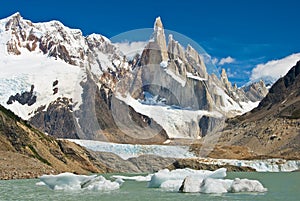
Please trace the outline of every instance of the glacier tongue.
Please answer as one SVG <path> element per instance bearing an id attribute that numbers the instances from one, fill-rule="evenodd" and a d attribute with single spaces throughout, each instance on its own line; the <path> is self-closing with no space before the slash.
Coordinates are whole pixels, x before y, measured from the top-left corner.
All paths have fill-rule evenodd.
<path id="1" fill-rule="evenodd" d="M 137 157 L 141 155 L 158 155 L 162 157 L 184 158 L 188 158 L 195 157 L 193 153 L 189 152 L 189 147 L 187 146 L 180 146 L 158 145 L 141 145 L 135 144 L 137 145 L 127 144 L 121 144 L 106 142 L 87 140 L 67 139 L 69 140 L 94 151 L 109 152 L 116 154 L 125 160 L 132 157 Z"/>

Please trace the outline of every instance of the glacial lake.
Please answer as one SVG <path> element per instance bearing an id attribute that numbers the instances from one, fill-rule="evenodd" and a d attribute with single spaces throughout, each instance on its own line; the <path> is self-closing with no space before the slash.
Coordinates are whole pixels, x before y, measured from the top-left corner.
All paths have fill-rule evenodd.
<path id="1" fill-rule="evenodd" d="M 300 200 L 300 172 L 280 173 L 246 173 L 228 172 L 226 179 L 227 178 L 231 179 L 236 178 L 245 178 L 259 180 L 269 191 L 265 193 L 230 193 L 218 195 L 197 193 L 191 194 L 185 193 L 167 192 L 160 189 L 151 188 L 147 188 L 147 182 L 126 181 L 120 189 L 109 192 L 104 192 L 84 190 L 80 191 L 57 191 L 49 189 L 47 186 L 37 186 L 38 179 L 16 180 L 0 180 L 0 201 L 25 200 L 54 200 L 59 201 L 90 200 L 94 201 L 98 200 L 105 201 L 155 201 L 177 201 L 220 200 L 284 200 L 288 201 L 293 200 Z M 112 175 L 103 175 L 108 179 Z"/>

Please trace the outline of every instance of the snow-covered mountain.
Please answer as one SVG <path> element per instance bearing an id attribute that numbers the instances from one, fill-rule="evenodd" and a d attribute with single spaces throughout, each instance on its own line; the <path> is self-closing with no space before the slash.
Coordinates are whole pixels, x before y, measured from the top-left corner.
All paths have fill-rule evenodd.
<path id="1" fill-rule="evenodd" d="M 161 143 L 170 138 L 197 138 L 205 135 L 214 129 L 224 118 L 243 113 L 250 110 L 258 104 L 259 99 L 251 99 L 244 90 L 231 85 L 224 70 L 221 75 L 221 80 L 213 74 L 208 74 L 203 57 L 189 44 L 185 49 L 170 35 L 166 42 L 163 26 L 160 18 L 155 19 L 154 32 L 142 54 L 129 61 L 118 48 L 105 37 L 98 34 L 83 36 L 80 30 L 68 28 L 58 21 L 35 23 L 24 19 L 17 13 L 0 21 L 0 103 L 47 133 L 60 137 L 89 139 L 119 142 L 152 144 L 150 143 Z"/>
<path id="2" fill-rule="evenodd" d="M 78 110 L 82 102 L 82 95 L 83 91 L 80 83 L 86 81 L 88 71 L 97 77 L 94 79 L 98 79 L 106 72 L 110 71 L 118 72 L 119 69 L 127 69 L 128 65 L 116 48 L 108 39 L 101 35 L 93 34 L 87 37 L 82 36 L 81 30 L 71 29 L 57 21 L 53 21 L 44 23 L 33 23 L 22 18 L 19 13 L 17 13 L 9 17 L 0 21 L 0 37 L 1 73 L 0 77 L 1 93 L 1 104 L 12 110 L 24 119 L 28 119 L 33 116 L 35 111 L 42 105 L 46 105 L 60 97 L 66 97 L 72 100 L 74 106 L 73 110 Z M 31 90 L 30 89 L 33 84 L 33 93 L 36 98 L 36 103 L 29 105 L 21 101 L 14 101 L 10 104 L 6 104 L 10 96 Z"/>

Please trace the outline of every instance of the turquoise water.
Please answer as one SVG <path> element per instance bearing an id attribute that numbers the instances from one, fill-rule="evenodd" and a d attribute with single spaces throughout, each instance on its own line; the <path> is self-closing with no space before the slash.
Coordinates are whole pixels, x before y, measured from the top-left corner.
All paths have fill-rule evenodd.
<path id="1" fill-rule="evenodd" d="M 60 200 L 64 201 L 85 200 L 118 201 L 116 200 L 125 201 L 151 201 L 155 200 L 170 201 L 179 201 L 218 200 L 283 200 L 287 201 L 292 200 L 300 200 L 300 172 L 294 172 L 292 173 L 228 173 L 227 178 L 246 178 L 259 180 L 269 191 L 265 193 L 236 193 L 238 194 L 231 193 L 220 195 L 210 195 L 197 193 L 193 194 L 186 194 L 171 192 L 166 192 L 159 189 L 147 188 L 147 182 L 126 181 L 120 189 L 112 192 L 98 192 L 85 190 L 85 191 L 72 192 L 60 191 L 54 191 L 45 186 L 36 186 L 37 179 L 21 180 L 0 181 L 0 201 L 9 200 Z"/>

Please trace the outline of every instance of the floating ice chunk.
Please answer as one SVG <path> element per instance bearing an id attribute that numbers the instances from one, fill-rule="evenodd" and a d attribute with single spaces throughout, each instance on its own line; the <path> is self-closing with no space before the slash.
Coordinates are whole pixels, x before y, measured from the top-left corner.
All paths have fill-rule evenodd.
<path id="1" fill-rule="evenodd" d="M 86 182 L 96 177 L 96 175 L 87 176 L 85 175 L 74 175 L 76 174 L 65 172 L 67 173 L 63 173 L 56 175 L 44 175 L 40 177 L 40 180 L 45 183 L 48 187 L 54 190 L 62 190 L 64 189 L 73 190 L 81 189 L 81 184 Z"/>
<path id="2" fill-rule="evenodd" d="M 181 179 L 179 180 L 168 180 L 164 182 L 160 185 L 160 188 L 166 191 L 169 191 L 178 192 L 182 184 L 182 180 Z"/>
<path id="3" fill-rule="evenodd" d="M 120 184 L 124 183 L 123 182 L 123 181 L 119 179 L 118 181 L 113 182 L 109 180 L 106 180 L 103 176 L 99 176 L 97 177 L 96 177 L 83 184 L 81 184 L 81 188 L 85 188 L 90 190 L 103 191 L 107 191 L 116 190 L 120 188 Z"/>
<path id="4" fill-rule="evenodd" d="M 187 168 L 183 169 L 178 169 L 170 171 L 167 169 L 161 170 L 153 175 L 151 178 L 150 182 L 148 183 L 148 187 L 153 188 L 157 188 L 161 187 L 161 184 L 169 180 L 179 180 L 183 181 L 187 176 L 192 176 L 196 178 L 201 178 L 203 179 L 208 177 L 213 178 L 224 178 L 226 175 L 226 168 L 221 168 L 215 171 L 201 170 L 195 170 Z"/>
<path id="5" fill-rule="evenodd" d="M 203 180 L 200 187 L 200 191 L 198 192 L 209 194 L 218 194 L 227 193 L 230 188 L 232 183 L 233 183 L 233 180 L 225 179 L 218 179 L 208 178 L 204 180 Z"/>
<path id="6" fill-rule="evenodd" d="M 192 177 L 194 176 L 187 176 L 184 180 L 182 184 L 181 183 L 180 191 L 182 192 L 189 193 L 193 193 L 200 192 L 200 187 L 202 183 L 203 179 Z"/>
<path id="7" fill-rule="evenodd" d="M 137 182 L 144 181 L 150 181 L 153 174 L 150 174 L 146 176 L 126 176 L 118 175 L 114 175 L 110 178 L 119 179 L 126 180 L 139 181 Z"/>
<path id="8" fill-rule="evenodd" d="M 46 184 L 44 182 L 40 181 L 41 182 L 37 182 L 36 185 L 37 186 L 45 186 Z"/>
<path id="9" fill-rule="evenodd" d="M 93 175 L 89 176 L 83 175 L 76 175 L 72 173 L 63 173 L 56 175 L 44 175 L 39 178 L 41 182 L 37 182 L 39 183 L 43 182 L 45 184 L 50 188 L 54 190 L 77 190 L 82 189 L 97 190 L 106 191 L 119 189 L 122 183 L 122 181 L 117 181 L 113 182 L 109 180 L 107 180 L 102 176 Z"/>
<path id="10" fill-rule="evenodd" d="M 230 192 L 234 193 L 241 192 L 266 192 L 267 190 L 260 182 L 256 180 L 240 179 L 231 180 L 229 179 L 219 179 L 209 178 L 203 179 L 199 178 L 195 178 L 191 176 L 187 176 L 189 177 L 186 177 L 180 188 L 180 191 L 186 193 L 195 193 L 200 192 L 198 193 L 213 194 L 220 194 Z"/>
<path id="11" fill-rule="evenodd" d="M 268 190 L 257 180 L 239 179 L 232 180 L 223 178 L 226 177 L 226 168 L 221 168 L 214 171 L 202 170 L 196 170 L 185 168 L 187 169 L 178 169 L 170 171 L 167 169 L 161 170 L 153 175 L 149 183 L 148 182 L 148 187 L 155 188 L 160 188 L 167 191 L 177 191 L 188 193 L 197 193 L 216 194 L 220 194 L 230 192 L 264 192 Z"/>
<path id="12" fill-rule="evenodd" d="M 233 180 L 223 179 L 205 178 L 207 179 L 196 178 L 191 176 L 187 176 L 189 177 L 186 177 L 181 186 L 180 189 L 181 192 L 190 193 L 198 193 L 196 192 L 207 193 L 212 194 L 212 193 L 216 194 L 227 193 L 230 188 L 232 183 L 233 183 Z"/>
<path id="13" fill-rule="evenodd" d="M 267 188 L 264 188 L 262 184 L 258 181 L 256 180 L 242 179 L 236 178 L 233 182 L 231 186 L 231 187 L 230 191 L 235 193 L 238 192 L 266 192 L 267 190 Z"/>

